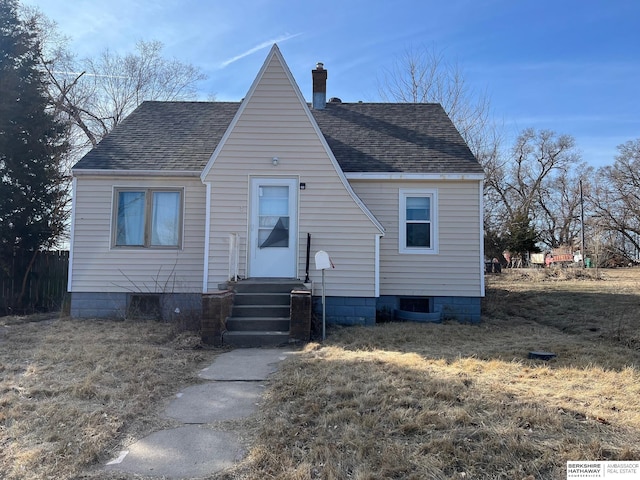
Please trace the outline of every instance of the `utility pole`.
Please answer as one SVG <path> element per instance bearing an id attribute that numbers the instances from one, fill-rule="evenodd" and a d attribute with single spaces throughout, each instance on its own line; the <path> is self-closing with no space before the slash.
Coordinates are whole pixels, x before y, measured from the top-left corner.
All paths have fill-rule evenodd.
<path id="1" fill-rule="evenodd" d="M 583 193 L 582 180 L 579 181 L 580 192 L 581 214 L 581 248 L 582 268 L 585 269 L 585 254 L 586 256 L 585 247 L 585 241 L 584 218 L 584 204 Z"/>

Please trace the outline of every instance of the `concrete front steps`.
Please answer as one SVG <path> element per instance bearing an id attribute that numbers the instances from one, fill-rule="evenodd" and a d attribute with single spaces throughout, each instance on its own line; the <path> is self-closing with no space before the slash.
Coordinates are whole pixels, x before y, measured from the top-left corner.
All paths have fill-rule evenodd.
<path id="1" fill-rule="evenodd" d="M 223 334 L 223 344 L 238 347 L 267 347 L 283 345 L 289 343 L 290 317 L 290 295 L 292 290 L 304 289 L 303 283 L 294 279 L 248 279 L 229 285 L 235 292 L 231 316 L 226 319 L 226 330 Z"/>

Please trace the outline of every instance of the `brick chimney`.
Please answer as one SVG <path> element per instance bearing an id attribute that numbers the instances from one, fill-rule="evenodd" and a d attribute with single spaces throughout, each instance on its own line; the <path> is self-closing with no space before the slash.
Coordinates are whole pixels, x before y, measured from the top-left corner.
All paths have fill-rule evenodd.
<path id="1" fill-rule="evenodd" d="M 317 62 L 316 69 L 312 70 L 313 95 L 312 106 L 313 109 L 324 109 L 326 104 L 326 89 L 327 71 L 323 68 L 323 63 Z"/>

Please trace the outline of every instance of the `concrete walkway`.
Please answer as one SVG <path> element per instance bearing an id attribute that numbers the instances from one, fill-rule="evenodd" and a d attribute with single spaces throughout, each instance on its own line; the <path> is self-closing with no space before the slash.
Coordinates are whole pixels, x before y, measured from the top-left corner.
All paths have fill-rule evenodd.
<path id="1" fill-rule="evenodd" d="M 290 350 L 274 348 L 270 349 L 238 349 L 219 355 L 212 364 L 200 372 L 199 376 L 208 382 L 183 389 L 167 407 L 165 416 L 183 423 L 180 427 L 156 432 L 131 445 L 116 458 L 107 463 L 105 470 L 118 471 L 147 476 L 156 476 L 170 479 L 200 477 L 212 474 L 231 467 L 245 456 L 246 452 L 240 442 L 238 432 L 220 429 L 217 424 L 224 421 L 241 419 L 253 413 L 256 409 L 265 387 L 261 382 L 278 369 L 278 363 L 294 353 Z"/>

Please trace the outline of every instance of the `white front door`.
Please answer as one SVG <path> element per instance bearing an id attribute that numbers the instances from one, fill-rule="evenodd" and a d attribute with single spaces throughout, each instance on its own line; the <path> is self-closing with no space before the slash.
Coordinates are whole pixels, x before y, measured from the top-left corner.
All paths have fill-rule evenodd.
<path id="1" fill-rule="evenodd" d="M 297 274 L 297 179 L 261 178 L 252 178 L 251 183 L 251 210 L 249 230 L 249 277 L 268 277 L 295 278 Z"/>

